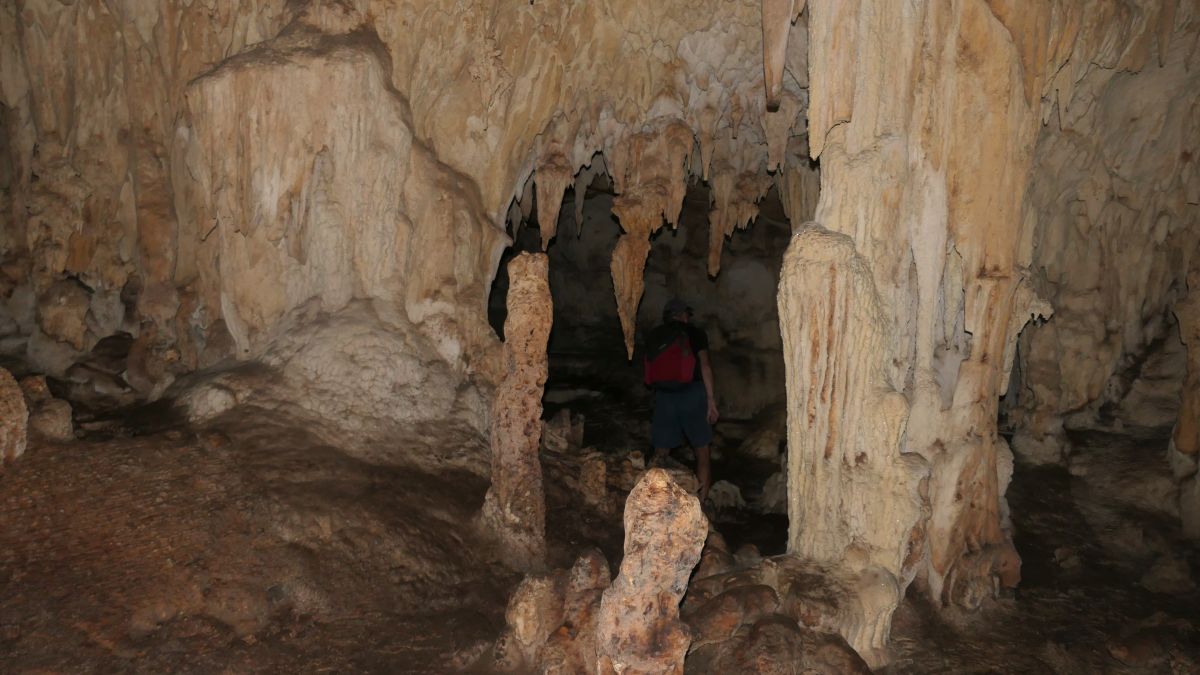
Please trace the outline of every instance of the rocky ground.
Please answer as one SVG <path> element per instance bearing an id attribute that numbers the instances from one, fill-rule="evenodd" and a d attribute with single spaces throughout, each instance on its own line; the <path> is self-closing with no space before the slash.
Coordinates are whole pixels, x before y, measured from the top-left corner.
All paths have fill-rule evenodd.
<path id="1" fill-rule="evenodd" d="M 286 411 L 238 407 L 203 429 L 192 429 L 162 405 L 106 415 L 78 414 L 78 441 L 37 441 L 0 476 L 0 645 L 4 672 L 446 672 L 488 649 L 503 627 L 505 602 L 519 579 L 470 526 L 486 492 L 486 448 L 476 432 L 444 429 L 441 445 L 428 439 L 332 439 Z M 1079 434 L 1070 468 L 1019 467 L 1009 495 L 1023 568 L 1022 586 L 972 615 L 943 615 L 913 592 L 895 617 L 892 673 L 971 672 L 1196 672 L 1200 651 L 1197 630 L 1196 549 L 1178 539 L 1178 528 L 1152 495 L 1159 477 L 1131 469 L 1159 456 L 1162 433 L 1128 430 Z M 617 377 L 590 388 L 559 370 L 548 394 L 548 417 L 565 407 L 587 416 L 583 443 L 612 458 L 642 446 L 648 401 Z M 597 545 L 615 571 L 622 555 L 618 514 L 581 506 L 577 498 L 578 459 L 552 451 L 546 459 L 550 564 L 566 568 L 586 548 Z M 782 551 L 787 519 L 753 510 L 771 463 L 723 452 L 715 474 L 738 486 L 749 505 L 709 509 L 733 551 L 751 543 L 765 556 Z M 754 433 L 754 423 L 727 421 L 719 440 L 728 449 Z M 374 443 L 369 453 L 349 445 Z"/>

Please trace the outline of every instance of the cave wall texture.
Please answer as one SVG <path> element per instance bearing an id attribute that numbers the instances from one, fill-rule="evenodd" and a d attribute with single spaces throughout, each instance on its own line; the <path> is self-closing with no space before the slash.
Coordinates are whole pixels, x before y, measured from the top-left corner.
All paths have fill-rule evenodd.
<path id="1" fill-rule="evenodd" d="M 487 298 L 512 209 L 536 209 L 549 243 L 568 185 L 580 196 L 597 171 L 612 181 L 612 211 L 624 232 L 613 247 L 610 271 L 627 347 L 631 347 L 652 233 L 677 223 L 689 180 L 704 180 L 711 189 L 708 266 L 717 273 L 726 236 L 756 217 L 758 200 L 774 186 L 795 226 L 809 215 L 820 160 L 820 194 L 812 224 L 793 235 L 781 271 L 779 308 L 789 404 L 790 549 L 869 578 L 882 602 L 877 624 L 848 637 L 859 651 L 882 646 L 894 601 L 914 582 L 938 601 L 974 606 L 995 582 L 1014 584 L 1019 574 L 1003 497 L 1014 460 L 996 425 L 1000 396 L 1011 391 L 1018 450 L 1033 458 L 1060 452 L 1062 421 L 1112 397 L 1112 377 L 1161 333 L 1197 262 L 1199 3 L 1195 0 L 984 1 L 736 0 L 703 7 L 681 0 L 409 2 L 292 0 L 123 2 L 20 0 L 0 6 L 0 349 L 53 376 L 67 376 L 100 340 L 123 331 L 134 337 L 122 379 L 142 396 L 157 396 L 179 375 L 229 359 L 268 359 L 301 326 L 350 311 L 387 327 L 352 346 L 412 355 L 411 369 L 445 367 L 449 376 L 333 390 L 338 396 L 457 397 L 465 384 L 487 390 L 503 373 L 502 348 L 486 321 Z M 355 379 L 355 361 L 333 347 L 301 370 L 307 380 Z M 1019 350 L 1021 381 L 1008 382 Z M 1198 360 L 1189 352 L 1191 389 Z"/>

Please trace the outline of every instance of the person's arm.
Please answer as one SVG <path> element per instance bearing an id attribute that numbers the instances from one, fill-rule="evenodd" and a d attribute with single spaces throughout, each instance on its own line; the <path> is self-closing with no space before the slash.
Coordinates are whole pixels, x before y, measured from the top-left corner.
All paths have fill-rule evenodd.
<path id="1" fill-rule="evenodd" d="M 708 403 L 707 412 L 708 423 L 712 424 L 716 422 L 719 416 L 715 401 L 714 383 L 709 357 L 709 351 L 706 349 L 698 352 L 701 366 L 701 372 L 704 385 L 706 390 Z"/>

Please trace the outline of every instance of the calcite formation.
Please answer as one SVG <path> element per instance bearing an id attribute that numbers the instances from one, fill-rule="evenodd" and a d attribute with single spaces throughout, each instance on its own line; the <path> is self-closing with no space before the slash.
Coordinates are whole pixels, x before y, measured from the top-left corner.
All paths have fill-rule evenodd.
<path id="1" fill-rule="evenodd" d="M 24 395 L 28 412 L 28 432 L 31 437 L 37 437 L 56 442 L 62 442 L 75 440 L 71 405 L 67 401 L 56 398 L 50 393 L 45 376 L 27 376 L 20 381 L 19 385 Z"/>
<path id="2" fill-rule="evenodd" d="M 552 304 L 548 282 L 548 260 L 545 254 L 527 254 L 514 257 L 508 266 L 510 285 L 507 302 L 508 314 L 505 323 L 505 375 L 496 390 L 491 409 L 492 484 L 487 494 L 481 515 L 483 524 L 499 538 L 506 561 L 520 569 L 536 569 L 545 563 L 545 501 L 539 457 L 543 389 L 548 372 L 546 349 L 551 324 Z"/>
<path id="3" fill-rule="evenodd" d="M 1015 428 L 1014 450 L 1031 461 L 1062 461 L 1068 449 L 1064 427 L 1093 425 L 1100 410 L 1119 401 L 1127 392 L 1123 371 L 1143 359 L 1154 342 L 1172 338 L 1169 309 L 1186 288 L 1185 280 L 1200 241 L 1195 204 L 1200 203 L 1200 170 L 1195 159 L 1200 151 L 1200 56 L 1195 37 L 1200 27 L 1200 9 L 1195 2 L 1063 3 L 1048 25 L 1030 34 L 1045 33 L 1048 40 L 1028 41 L 1025 58 L 1043 58 L 1060 67 L 1043 70 L 1041 125 L 1035 140 L 1022 218 L 1034 225 L 1022 245 L 1034 288 L 1055 307 L 1055 319 L 1027 330 L 1020 341 L 1021 376 L 1005 399 Z"/>
<path id="4" fill-rule="evenodd" d="M 692 571 L 699 559 L 708 528 L 697 499 L 680 488 L 664 470 L 649 470 L 630 493 L 625 510 L 625 547 L 619 574 L 603 595 L 597 621 L 597 671 L 600 675 L 668 673 L 682 674 L 684 661 L 691 639 L 690 631 L 679 621 L 679 606 Z"/>
<path id="5" fill-rule="evenodd" d="M 869 618 L 840 628 L 857 648 L 879 651 L 892 605 L 914 581 L 937 602 L 975 606 L 988 589 L 1019 577 L 1003 500 L 1014 458 L 995 426 L 1002 396 L 1021 457 L 1061 460 L 1068 425 L 1087 422 L 1124 394 L 1119 371 L 1172 331 L 1172 305 L 1191 359 L 1172 451 L 1185 496 L 1198 494 L 1184 459 L 1195 446 L 1195 344 L 1186 274 L 1195 267 L 1200 140 L 1200 8 L 1194 0 L 981 1 L 912 3 L 803 0 L 481 2 L 442 4 L 403 0 L 110 3 L 19 0 L 0 9 L 0 351 L 50 375 L 146 398 L 160 397 L 180 375 L 230 360 L 256 360 L 278 369 L 302 409 L 341 424 L 405 427 L 464 414 L 482 426 L 487 406 L 460 404 L 456 396 L 509 382 L 493 403 L 497 484 L 487 510 L 516 540 L 521 562 L 538 558 L 542 505 L 535 478 L 537 362 L 508 363 L 483 311 L 507 235 L 505 219 L 538 217 L 543 248 L 554 244 L 565 189 L 574 186 L 577 223 L 590 179 L 604 174 L 621 229 L 609 266 L 623 338 L 631 355 L 652 236 L 678 220 L 689 183 L 709 186 L 707 269 L 719 272 L 725 238 L 758 215 L 761 197 L 773 189 L 797 230 L 780 283 L 780 325 L 787 360 L 789 548 L 849 585 Z M 129 346 L 101 376 L 87 367 L 113 338 Z M 534 312 L 536 333 L 548 329 L 548 304 Z M 407 394 L 425 385 L 437 394 L 427 400 Z M 297 336 L 324 335 L 310 351 Z M 19 453 L 14 426 L 4 453 Z M 667 630 L 673 655 L 684 635 Z M 414 406 L 395 406 L 397 386 Z M 340 349 L 347 334 L 360 354 Z"/>
<path id="6" fill-rule="evenodd" d="M 928 464 L 915 454 L 903 454 L 900 445 L 909 411 L 905 397 L 888 384 L 885 339 L 887 322 L 876 299 L 876 291 L 866 261 L 856 254 L 852 239 L 814 226 L 796 234 L 786 256 L 780 284 L 780 312 L 789 395 L 788 478 L 789 548 L 819 561 L 849 563 L 876 580 L 874 585 L 885 590 L 885 602 L 868 614 L 869 630 L 842 626 L 848 640 L 861 653 L 886 649 L 890 616 L 900 597 L 898 580 L 913 577 L 919 558 L 905 546 L 925 524 L 921 486 L 928 476 Z M 858 486 L 869 487 L 869 497 Z"/>
<path id="7" fill-rule="evenodd" d="M 14 460 L 22 455 L 26 449 L 27 435 L 28 412 L 23 392 L 9 371 L 0 367 L 0 466 Z"/>

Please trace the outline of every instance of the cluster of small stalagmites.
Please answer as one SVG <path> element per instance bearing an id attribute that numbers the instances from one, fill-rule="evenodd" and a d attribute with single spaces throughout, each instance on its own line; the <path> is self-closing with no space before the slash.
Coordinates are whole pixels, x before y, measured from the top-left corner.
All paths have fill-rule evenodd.
<path id="1" fill-rule="evenodd" d="M 828 570 L 790 555 L 762 559 L 755 548 L 747 544 L 731 554 L 721 535 L 711 532 L 683 603 L 682 618 L 690 627 L 693 639 L 685 667 L 688 673 L 766 673 L 785 672 L 840 673 L 870 672 L 866 663 L 836 631 L 846 625 L 855 603 L 846 585 L 837 582 Z"/>
<path id="2" fill-rule="evenodd" d="M 654 469 L 646 473 L 627 499 L 625 514 L 625 548 L 619 575 L 610 582 L 608 563 L 600 552 L 593 550 L 580 557 L 571 570 L 526 577 L 512 595 L 506 613 L 507 628 L 490 655 L 493 668 L 505 672 L 534 672 L 559 675 L 583 673 L 606 675 L 681 673 L 692 634 L 679 617 L 679 606 L 707 533 L 707 524 L 697 499 L 677 485 L 666 471 Z"/>
<path id="3" fill-rule="evenodd" d="M 510 599 L 506 612 L 507 629 L 495 644 L 491 657 L 496 670 L 512 673 L 536 672 L 566 675 L 577 673 L 594 673 L 596 661 L 595 644 L 596 619 L 602 594 L 611 581 L 608 562 L 598 550 L 592 550 L 580 557 L 570 570 L 557 570 L 549 575 L 525 577 Z"/>
<path id="4" fill-rule="evenodd" d="M 503 672 L 568 674 L 749 673 L 789 672 L 799 666 L 805 673 L 869 673 L 866 663 L 837 632 L 863 620 L 856 587 L 829 569 L 788 555 L 764 559 L 752 544 L 731 553 L 722 536 L 708 530 L 697 500 L 675 483 L 667 472 L 652 468 L 638 484 L 625 505 L 626 546 L 620 573 L 610 584 L 607 560 L 595 549 L 581 556 L 571 569 L 525 577 L 511 596 L 506 613 L 507 628 L 485 657 L 493 669 Z"/>

